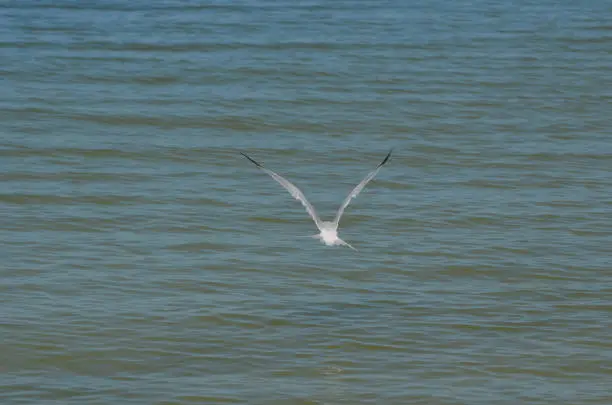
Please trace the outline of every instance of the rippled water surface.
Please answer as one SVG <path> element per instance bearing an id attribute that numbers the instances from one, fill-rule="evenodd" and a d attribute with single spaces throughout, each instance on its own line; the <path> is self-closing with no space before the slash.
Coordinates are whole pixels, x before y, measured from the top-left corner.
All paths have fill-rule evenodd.
<path id="1" fill-rule="evenodd" d="M 515 2 L 293 1 L 8 1 L 0 3 L 0 398 L 2 404 L 478 404 L 612 404 L 612 214 L 612 7 L 608 1 Z M 238 153 L 243 151 L 295 182 L 328 221 L 350 189 L 394 147 L 394 156 L 346 211 L 339 234 L 358 249 L 330 248 L 308 237 L 317 230 L 298 202 Z"/>

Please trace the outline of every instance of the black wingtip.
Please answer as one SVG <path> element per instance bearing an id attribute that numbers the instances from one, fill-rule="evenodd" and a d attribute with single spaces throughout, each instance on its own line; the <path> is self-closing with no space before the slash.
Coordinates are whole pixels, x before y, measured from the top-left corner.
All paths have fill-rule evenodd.
<path id="1" fill-rule="evenodd" d="M 259 167 L 263 167 L 263 166 L 253 159 L 244 153 L 242 152 L 240 152 L 242 156 L 243 155 L 245 157 L 254 164 Z"/>
<path id="2" fill-rule="evenodd" d="M 391 149 L 387 155 L 384 159 L 378 166 L 379 167 L 383 166 L 389 159 L 392 153 L 394 148 L 391 148 Z"/>

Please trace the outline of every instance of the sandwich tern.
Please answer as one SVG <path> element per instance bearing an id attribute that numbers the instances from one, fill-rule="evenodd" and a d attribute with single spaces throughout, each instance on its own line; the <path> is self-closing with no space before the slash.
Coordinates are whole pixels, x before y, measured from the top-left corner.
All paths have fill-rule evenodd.
<path id="1" fill-rule="evenodd" d="M 336 214 L 334 221 L 322 221 L 313 207 L 301 191 L 296 186 L 286 179 L 273 171 L 268 169 L 244 153 L 240 153 L 259 168 L 269 175 L 288 191 L 290 194 L 302 204 L 315 223 L 320 233 L 310 237 L 318 239 L 328 246 L 342 245 L 357 250 L 348 243 L 338 237 L 338 226 L 345 209 L 349 204 L 376 175 L 382 166 L 386 164 L 390 157 L 393 150 L 391 150 L 380 164 L 363 179 L 349 194 L 343 202 Z"/>

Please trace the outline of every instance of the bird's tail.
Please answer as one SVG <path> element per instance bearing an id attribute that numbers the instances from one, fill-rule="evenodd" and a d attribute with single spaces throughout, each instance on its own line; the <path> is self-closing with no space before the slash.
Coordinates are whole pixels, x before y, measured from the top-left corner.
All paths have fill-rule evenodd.
<path id="1" fill-rule="evenodd" d="M 356 251 L 358 250 L 351 245 L 345 241 L 341 239 L 338 238 L 339 244 L 343 246 L 346 246 Z"/>

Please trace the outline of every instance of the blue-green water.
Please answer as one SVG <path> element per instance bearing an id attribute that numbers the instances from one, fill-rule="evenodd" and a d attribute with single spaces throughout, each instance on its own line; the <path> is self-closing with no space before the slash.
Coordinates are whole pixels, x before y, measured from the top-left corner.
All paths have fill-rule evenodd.
<path id="1" fill-rule="evenodd" d="M 424 404 L 430 405 L 612 404 L 612 214 L 612 5 L 607 1 L 492 2 L 314 1 L 15 1 L 0 2 L 0 400 L 1 404 Z M 339 235 L 360 250 L 327 247 L 307 237 L 317 231 L 300 204 L 238 153 L 243 150 L 297 184 L 327 221 L 352 187 L 392 148 L 394 157 L 346 211 Z"/>

